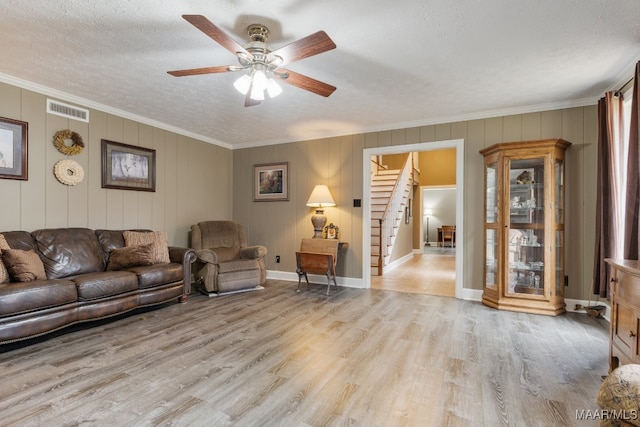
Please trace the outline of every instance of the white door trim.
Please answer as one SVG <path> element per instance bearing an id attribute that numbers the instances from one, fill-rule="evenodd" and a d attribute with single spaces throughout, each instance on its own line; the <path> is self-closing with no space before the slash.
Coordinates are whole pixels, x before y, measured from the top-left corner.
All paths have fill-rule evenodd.
<path id="1" fill-rule="evenodd" d="M 455 266 L 456 274 L 455 294 L 456 298 L 463 298 L 463 287 L 464 279 L 463 275 L 464 253 L 464 139 L 453 139 L 440 141 L 401 145 L 369 148 L 363 150 L 363 269 L 362 274 L 364 288 L 371 288 L 371 229 L 370 225 L 371 219 L 371 156 L 438 150 L 452 148 L 456 149 L 456 258 Z"/>

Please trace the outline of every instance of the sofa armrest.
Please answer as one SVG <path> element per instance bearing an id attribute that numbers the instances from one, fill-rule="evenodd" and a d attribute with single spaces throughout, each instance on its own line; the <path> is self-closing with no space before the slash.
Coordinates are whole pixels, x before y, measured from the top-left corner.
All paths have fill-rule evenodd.
<path id="1" fill-rule="evenodd" d="M 187 248 L 169 246 L 169 252 L 170 260 L 173 262 L 182 264 L 183 270 L 183 278 L 184 284 L 183 297 L 179 300 L 182 302 L 186 302 L 191 291 L 191 264 L 196 261 L 197 257 L 196 253 L 193 249 Z"/>
<path id="2" fill-rule="evenodd" d="M 241 248 L 239 252 L 239 257 L 242 259 L 259 259 L 265 257 L 267 253 L 266 247 L 259 245 L 254 246 Z"/>
<path id="3" fill-rule="evenodd" d="M 216 252 L 210 249 L 201 249 L 196 251 L 197 257 L 197 261 L 204 263 L 218 264 L 219 262 Z"/>

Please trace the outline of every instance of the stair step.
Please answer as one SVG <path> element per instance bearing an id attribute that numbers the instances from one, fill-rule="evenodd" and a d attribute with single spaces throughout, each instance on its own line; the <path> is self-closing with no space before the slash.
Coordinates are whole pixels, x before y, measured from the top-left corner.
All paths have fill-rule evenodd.
<path id="1" fill-rule="evenodd" d="M 398 175 L 400 174 L 400 170 L 396 169 L 383 169 L 385 170 L 380 170 L 376 175 L 376 176 L 383 175 L 395 174 Z"/>
<path id="2" fill-rule="evenodd" d="M 386 184 L 376 186 L 372 186 L 371 189 L 372 194 L 376 194 L 378 192 L 392 192 L 394 187 L 394 185 L 384 183 Z"/>
<path id="3" fill-rule="evenodd" d="M 375 187 L 379 185 L 395 185 L 397 178 L 393 177 L 386 176 L 382 178 L 373 178 L 371 181 L 371 187 Z"/>

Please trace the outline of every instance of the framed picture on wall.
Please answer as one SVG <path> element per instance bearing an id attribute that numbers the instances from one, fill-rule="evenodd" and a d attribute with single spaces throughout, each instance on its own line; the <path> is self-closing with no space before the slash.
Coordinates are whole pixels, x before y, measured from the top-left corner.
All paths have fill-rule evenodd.
<path id="1" fill-rule="evenodd" d="M 156 150 L 130 145 L 101 139 L 102 159 L 102 188 L 120 189 L 127 190 L 148 191 L 155 192 L 156 186 Z"/>
<path id="2" fill-rule="evenodd" d="M 289 199 L 288 186 L 288 162 L 277 163 L 261 164 L 254 165 L 253 188 L 253 201 L 285 201 Z"/>
<path id="3" fill-rule="evenodd" d="M 28 123 L 12 119 L 0 117 L 0 178 L 7 179 L 28 180 Z"/>

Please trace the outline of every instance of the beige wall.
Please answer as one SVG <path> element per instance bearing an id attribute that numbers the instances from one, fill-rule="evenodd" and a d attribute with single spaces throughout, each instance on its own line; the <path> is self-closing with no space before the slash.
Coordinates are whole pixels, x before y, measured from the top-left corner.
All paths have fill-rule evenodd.
<path id="1" fill-rule="evenodd" d="M 443 149 L 423 152 L 419 153 L 420 181 L 420 185 L 425 186 L 452 185 L 456 184 L 456 149 Z"/>
<path id="2" fill-rule="evenodd" d="M 338 205 L 327 210 L 328 219 L 340 227 L 342 239 L 351 243 L 346 258 L 346 276 L 356 278 L 362 277 L 362 208 L 353 208 L 353 199 L 363 199 L 363 149 L 462 138 L 465 142 L 464 179 L 464 236 L 459 236 L 465 240 L 464 288 L 481 290 L 483 270 L 483 158 L 478 151 L 495 143 L 560 137 L 574 143 L 567 153 L 567 178 L 566 261 L 570 284 L 565 295 L 570 298 L 588 298 L 593 260 L 595 208 L 595 178 L 597 127 L 597 106 L 588 106 L 526 114 L 362 134 L 234 151 L 234 218 L 247 226 L 250 241 L 266 244 L 269 250 L 268 269 L 289 272 L 295 271 L 294 253 L 301 238 L 313 235 L 310 220 L 312 211 L 305 203 L 314 185 L 318 183 L 328 184 Z M 252 202 L 252 164 L 288 160 L 290 176 L 290 200 L 285 202 Z M 275 264 L 275 254 L 282 256 L 282 264 Z"/>
<path id="3" fill-rule="evenodd" d="M 144 228 L 168 231 L 170 244 L 185 246 L 188 242 L 187 233 L 192 223 L 209 219 L 230 219 L 232 202 L 231 182 L 233 154 L 230 150 L 99 111 L 91 110 L 89 124 L 45 113 L 47 96 L 0 82 L 0 116 L 29 122 L 29 179 L 25 181 L 0 179 L 0 198 L 3 202 L 0 217 L 0 230 L 28 230 L 58 227 L 81 227 L 115 229 Z M 102 138 L 156 150 L 157 175 L 156 192 L 148 192 L 106 189 L 101 189 L 101 142 Z M 81 134 L 86 147 L 80 154 L 70 157 L 83 167 L 86 176 L 83 182 L 75 186 L 65 186 L 57 181 L 53 173 L 54 163 L 66 157 L 53 146 L 52 140 L 56 131 L 70 129 Z"/>

